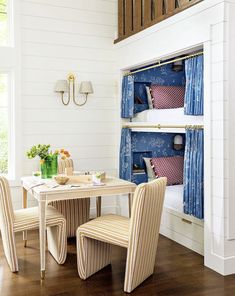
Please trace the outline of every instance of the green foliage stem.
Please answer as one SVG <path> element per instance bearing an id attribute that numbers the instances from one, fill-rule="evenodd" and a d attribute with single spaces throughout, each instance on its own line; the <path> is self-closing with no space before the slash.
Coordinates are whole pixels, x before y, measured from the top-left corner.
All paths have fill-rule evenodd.
<path id="1" fill-rule="evenodd" d="M 45 160 L 50 158 L 51 157 L 49 156 L 53 154 L 52 153 L 50 154 L 49 151 L 50 145 L 46 145 L 38 144 L 39 145 L 34 145 L 30 150 L 26 152 L 27 157 L 30 159 L 32 159 L 36 157 L 37 156 L 39 156 L 41 160 L 42 159 Z"/>

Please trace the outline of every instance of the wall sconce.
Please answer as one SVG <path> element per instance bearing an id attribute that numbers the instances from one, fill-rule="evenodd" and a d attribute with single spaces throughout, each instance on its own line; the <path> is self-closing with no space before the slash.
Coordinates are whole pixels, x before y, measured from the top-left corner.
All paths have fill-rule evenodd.
<path id="1" fill-rule="evenodd" d="M 173 62 L 172 66 L 172 70 L 176 72 L 183 71 L 183 62 L 184 61 L 181 60 Z"/>
<path id="2" fill-rule="evenodd" d="M 64 105 L 68 105 L 71 99 L 71 97 L 73 98 L 73 102 L 78 106 L 83 106 L 87 101 L 88 94 L 92 94 L 93 93 L 93 89 L 92 84 L 90 81 L 82 81 L 79 89 L 79 93 L 85 95 L 85 101 L 82 103 L 81 104 L 76 101 L 75 94 L 75 78 L 74 74 L 70 74 L 68 77 L 68 80 L 58 80 L 56 83 L 55 88 L 55 92 L 57 92 L 61 93 L 61 98 L 62 102 Z M 67 93 L 68 93 L 68 97 L 66 102 L 64 99 L 64 94 Z"/>
<path id="3" fill-rule="evenodd" d="M 176 135 L 174 138 L 173 144 L 174 148 L 174 149 L 178 151 L 183 149 L 183 137 L 180 135 Z"/>

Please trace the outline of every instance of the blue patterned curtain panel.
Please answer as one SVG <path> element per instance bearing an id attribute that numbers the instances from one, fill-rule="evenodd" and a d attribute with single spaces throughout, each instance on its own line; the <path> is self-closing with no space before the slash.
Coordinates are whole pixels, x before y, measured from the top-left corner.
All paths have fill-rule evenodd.
<path id="1" fill-rule="evenodd" d="M 188 59 L 186 59 L 185 64 L 185 69 L 186 83 L 184 103 L 184 109 L 185 115 L 203 115 L 204 103 L 204 98 L 203 75 L 203 55 L 195 57 Z"/>
<path id="2" fill-rule="evenodd" d="M 203 157 L 204 151 L 204 131 L 200 129 L 195 130 L 189 129 L 186 132 L 186 143 L 185 147 L 184 168 L 184 213 L 192 215 L 200 219 L 204 219 L 204 161 Z"/>
<path id="3" fill-rule="evenodd" d="M 122 128 L 121 136 L 120 151 L 119 171 L 119 174 L 120 178 L 129 181 L 131 181 L 132 166 L 131 155 L 131 130 L 128 128 Z"/>
<path id="4" fill-rule="evenodd" d="M 121 112 L 121 117 L 124 118 L 129 118 L 133 117 L 134 113 L 134 77 L 130 75 L 128 76 L 124 76 L 122 82 L 122 93 Z"/>

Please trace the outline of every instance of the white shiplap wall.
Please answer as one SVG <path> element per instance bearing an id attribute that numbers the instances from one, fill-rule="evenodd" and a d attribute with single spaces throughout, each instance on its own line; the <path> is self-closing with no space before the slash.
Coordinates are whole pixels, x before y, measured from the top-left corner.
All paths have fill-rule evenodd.
<path id="1" fill-rule="evenodd" d="M 28 160 L 25 156 L 25 151 L 35 144 L 40 143 L 50 143 L 53 148 L 65 148 L 69 150 L 75 162 L 75 169 L 80 170 L 103 170 L 113 175 L 117 173 L 116 157 L 117 139 L 117 120 L 118 116 L 117 107 L 116 73 L 114 67 L 114 62 L 113 42 L 116 29 L 117 17 L 117 0 L 54 0 L 21 0 L 21 36 L 22 58 L 22 116 L 23 120 L 22 143 L 23 164 L 22 169 L 24 175 L 28 175 L 34 170 L 38 168 L 38 160 Z M 93 82 L 94 94 L 88 96 L 88 101 L 85 106 L 77 107 L 72 103 L 68 106 L 62 105 L 59 94 L 54 93 L 55 82 L 59 79 L 65 79 L 70 71 L 77 76 L 77 84 L 83 80 L 89 80 Z M 15 207 L 21 206 L 20 197 L 15 193 Z M 113 210 L 116 206 L 115 200 L 105 204 Z M 78 97 L 83 100 L 82 94 Z"/>

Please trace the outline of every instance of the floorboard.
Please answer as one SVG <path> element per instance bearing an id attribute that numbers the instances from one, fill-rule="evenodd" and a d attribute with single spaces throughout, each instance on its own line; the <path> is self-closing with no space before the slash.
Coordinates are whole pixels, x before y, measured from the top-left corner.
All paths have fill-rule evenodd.
<path id="1" fill-rule="evenodd" d="M 17 296 L 38 295 L 59 296 L 78 295 L 83 296 L 126 295 L 123 291 L 126 251 L 118 247 L 113 248 L 112 264 L 85 281 L 82 280 L 78 277 L 76 263 L 76 243 L 74 239 L 70 239 L 68 243 L 68 256 L 65 264 L 61 266 L 57 265 L 53 258 L 47 252 L 46 262 L 47 266 L 46 279 L 41 281 L 39 275 L 39 247 L 38 234 L 36 231 L 29 233 L 28 247 L 24 249 L 20 234 L 17 237 L 17 247 L 20 271 L 15 274 L 10 272 L 4 256 L 1 241 L 0 244 L 0 296 Z M 235 275 L 231 276 L 223 277 L 211 270 L 203 266 L 203 257 L 176 243 L 162 236 L 160 238 L 154 275 L 149 278 L 131 294 L 141 296 L 162 295 L 166 296 L 170 295 L 185 296 L 235 296 Z"/>

